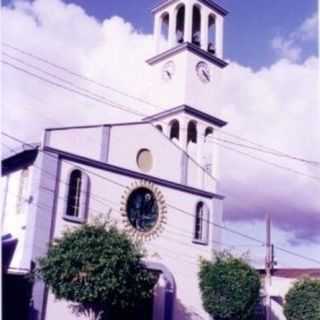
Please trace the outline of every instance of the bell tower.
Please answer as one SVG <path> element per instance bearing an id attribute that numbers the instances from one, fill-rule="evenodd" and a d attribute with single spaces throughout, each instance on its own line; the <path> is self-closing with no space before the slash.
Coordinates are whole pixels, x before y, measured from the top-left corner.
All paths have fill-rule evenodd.
<path id="1" fill-rule="evenodd" d="M 223 28 L 224 18 L 227 14 L 226 10 L 210 0 L 166 0 L 153 9 L 154 19 L 154 31 L 155 55 L 146 62 L 154 68 L 154 91 L 153 96 L 157 98 L 158 105 L 168 108 L 183 105 L 188 105 L 207 113 L 214 113 L 214 95 L 215 85 L 219 80 L 221 70 L 228 65 L 223 59 Z"/>

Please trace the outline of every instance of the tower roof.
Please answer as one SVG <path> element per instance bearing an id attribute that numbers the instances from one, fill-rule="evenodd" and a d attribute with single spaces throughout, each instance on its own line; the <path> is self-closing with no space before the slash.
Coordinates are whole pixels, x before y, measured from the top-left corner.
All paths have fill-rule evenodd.
<path id="1" fill-rule="evenodd" d="M 147 117 L 142 120 L 147 121 L 154 121 L 162 119 L 168 116 L 177 114 L 178 113 L 185 113 L 193 116 L 208 122 L 219 127 L 224 127 L 227 123 L 227 122 L 196 109 L 187 105 L 182 105 L 177 107 L 169 109 L 153 115 Z"/>
<path id="2" fill-rule="evenodd" d="M 228 11 L 223 8 L 219 5 L 214 2 L 215 1 L 209 0 L 198 0 L 199 2 L 216 11 L 223 16 L 226 16 L 228 13 Z M 178 1 L 179 0 L 164 0 L 155 7 L 152 9 L 152 13 L 155 13 Z"/>

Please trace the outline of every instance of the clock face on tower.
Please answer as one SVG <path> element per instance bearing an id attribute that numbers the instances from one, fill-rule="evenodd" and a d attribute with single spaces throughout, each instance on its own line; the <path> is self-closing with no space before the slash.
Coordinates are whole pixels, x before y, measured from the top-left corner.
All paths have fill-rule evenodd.
<path id="1" fill-rule="evenodd" d="M 175 71 L 175 65 L 173 61 L 169 61 L 163 66 L 162 73 L 162 77 L 165 82 L 169 81 L 173 78 Z"/>
<path id="2" fill-rule="evenodd" d="M 202 82 L 207 83 L 211 81 L 211 79 L 210 70 L 208 64 L 206 62 L 200 61 L 196 66 L 196 71 L 198 76 Z"/>

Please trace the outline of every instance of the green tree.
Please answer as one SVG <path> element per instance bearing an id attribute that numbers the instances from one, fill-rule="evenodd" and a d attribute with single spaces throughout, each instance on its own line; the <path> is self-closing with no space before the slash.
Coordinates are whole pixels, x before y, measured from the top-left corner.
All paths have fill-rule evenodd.
<path id="1" fill-rule="evenodd" d="M 217 320 L 242 320 L 253 319 L 256 306 L 259 301 L 260 279 L 258 272 L 250 266 L 242 259 L 233 257 L 227 253 L 217 254 L 215 262 L 202 261 L 199 274 L 203 305 L 206 311 Z"/>
<path id="2" fill-rule="evenodd" d="M 130 239 L 128 235 L 112 226 L 108 226 L 101 224 L 84 225 L 73 231 L 66 232 L 50 246 L 47 256 L 39 259 L 38 273 L 54 294 L 57 299 L 63 299 L 72 303 L 73 311 L 84 314 L 91 320 L 97 320 L 107 316 L 115 310 L 131 310 L 151 297 L 155 280 L 155 276 L 142 265 L 143 253 L 141 247 Z"/>
<path id="3" fill-rule="evenodd" d="M 320 320 L 320 280 L 314 280 L 306 278 L 295 283 L 293 287 L 290 289 L 285 298 L 284 314 L 288 320 Z"/>

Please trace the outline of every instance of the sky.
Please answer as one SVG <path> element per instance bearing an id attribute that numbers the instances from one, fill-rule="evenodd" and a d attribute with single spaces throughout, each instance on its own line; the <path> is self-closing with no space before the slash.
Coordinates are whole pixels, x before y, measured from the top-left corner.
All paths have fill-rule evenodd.
<path id="1" fill-rule="evenodd" d="M 229 62 L 220 84 L 216 84 L 216 103 L 213 114 L 229 122 L 223 139 L 234 142 L 221 148 L 221 165 L 222 189 L 225 196 L 225 224 L 230 227 L 263 240 L 265 236 L 264 218 L 267 211 L 272 216 L 274 242 L 297 253 L 320 259 L 320 198 L 320 169 L 317 165 L 277 156 L 277 157 L 235 145 L 244 142 L 228 134 L 232 133 L 254 142 L 296 157 L 314 161 L 320 161 L 318 125 L 319 121 L 318 98 L 318 16 L 316 0 L 303 1 L 281 0 L 270 5 L 270 0 L 222 0 L 217 2 L 230 12 L 225 21 L 225 59 Z M 33 2 L 25 1 L 2 1 L 3 35 L 4 42 L 80 73 L 97 81 L 140 98 L 146 98 L 146 85 L 152 77 L 144 61 L 153 54 L 151 9 L 157 2 L 144 0 L 139 0 L 136 5 L 128 5 L 129 1 L 37 0 Z M 43 128 L 54 126 L 88 124 L 115 121 L 137 120 L 133 116 L 123 112 L 119 112 L 57 88 L 18 70 L 23 68 L 31 72 L 58 81 L 57 77 L 64 80 L 66 85 L 73 84 L 145 112 L 151 112 L 146 105 L 68 74 L 62 70 L 30 57 L 12 48 L 5 47 L 3 59 L 10 63 L 2 66 L 3 86 L 3 129 L 29 142 L 39 141 Z M 234 247 L 235 253 L 250 251 L 254 261 L 261 266 L 265 250 L 261 246 L 225 231 L 223 240 Z M 284 254 L 278 250 L 276 254 L 281 266 L 318 266 L 310 261 Z M 251 158 L 252 156 L 273 163 L 273 166 Z M 258 146 L 246 141 L 254 149 Z M 47 73 L 40 72 L 39 68 L 44 69 Z M 238 151 L 227 149 L 231 146 Z"/>

